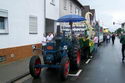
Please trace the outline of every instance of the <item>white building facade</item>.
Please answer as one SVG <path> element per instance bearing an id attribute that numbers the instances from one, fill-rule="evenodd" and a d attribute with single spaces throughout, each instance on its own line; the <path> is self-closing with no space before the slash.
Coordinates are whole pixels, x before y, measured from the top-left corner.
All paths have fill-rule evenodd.
<path id="1" fill-rule="evenodd" d="M 60 0 L 60 9 L 59 13 L 60 17 L 63 16 L 70 14 L 74 14 L 77 15 L 82 16 L 82 11 L 83 7 L 81 3 L 77 0 Z M 70 23 L 60 23 L 61 29 L 61 30 L 70 31 L 70 28 L 66 28 L 71 26 L 68 24 Z M 77 31 L 83 30 L 81 28 L 77 29 L 79 28 L 75 29 L 72 30 Z M 72 25 L 77 25 L 75 26 L 81 25 L 79 23 L 75 23 Z"/>
<path id="2" fill-rule="evenodd" d="M 46 9 L 45 7 L 46 11 L 45 14 L 46 12 L 45 16 L 46 14 L 45 18 L 46 17 L 45 27 L 45 31 L 46 33 L 51 32 L 55 33 L 56 31 L 56 24 L 57 22 L 56 21 L 59 17 L 59 8 L 60 4 L 59 6 L 59 1 L 63 1 L 61 0 L 45 0 L 46 2 L 46 7 L 45 5 Z"/>
<path id="3" fill-rule="evenodd" d="M 38 47 L 42 46 L 41 45 L 42 38 L 44 33 L 51 32 L 56 32 L 56 21 L 58 18 L 67 14 L 74 14 L 81 15 L 81 4 L 76 0 L 17 0 L 0 0 L 0 57 L 5 57 L 6 60 L 2 62 L 10 62 L 15 61 L 20 59 L 25 58 L 29 56 L 32 56 L 32 45 L 34 45 L 34 44 Z M 0 62 L 1 64 L 1 60 Z"/>
<path id="4" fill-rule="evenodd" d="M 73 14 L 80 15 L 81 17 L 82 7 L 81 3 L 77 0 L 60 0 L 60 16 L 63 16 L 69 14 Z"/>
<path id="5" fill-rule="evenodd" d="M 0 56 L 4 56 L 8 58 L 6 59 L 9 59 L 9 61 L 13 61 L 17 59 L 22 58 L 29 56 L 32 56 L 32 44 L 37 44 L 41 43 L 42 36 L 44 32 L 45 18 L 44 11 L 44 0 L 0 0 Z M 11 58 L 11 55 L 13 55 L 13 58 Z"/>

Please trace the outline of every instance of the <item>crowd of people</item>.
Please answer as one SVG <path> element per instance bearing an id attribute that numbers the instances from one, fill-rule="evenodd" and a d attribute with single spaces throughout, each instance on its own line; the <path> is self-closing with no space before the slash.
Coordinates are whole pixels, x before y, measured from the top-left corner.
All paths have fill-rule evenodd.
<path id="1" fill-rule="evenodd" d="M 81 37 L 81 41 L 79 38 L 79 41 L 81 45 L 80 45 L 82 50 L 83 50 L 84 53 L 82 54 L 87 55 L 86 58 L 88 58 L 90 54 L 89 52 L 90 52 L 89 40 L 90 40 L 87 35 L 85 36 L 80 34 L 79 37 L 80 39 Z M 51 33 L 46 34 L 48 35 L 43 34 L 42 45 L 43 49 L 46 45 L 48 41 L 49 43 L 52 39 L 53 41 L 54 35 L 54 34 L 50 32 Z M 110 43 L 111 39 L 112 41 L 112 45 L 114 45 L 115 41 L 115 37 L 117 36 L 113 33 L 114 34 L 104 34 L 103 38 L 103 42 L 106 43 Z M 122 60 L 124 63 L 125 58 L 123 57 L 125 57 L 124 53 L 125 49 L 125 32 L 123 33 L 122 33 L 120 37 L 118 38 L 120 38 L 120 42 L 122 45 Z M 99 39 L 97 35 L 96 35 L 92 38 L 90 39 L 94 42 L 94 46 L 96 52 L 99 44 Z"/>
<path id="2" fill-rule="evenodd" d="M 115 34 L 114 33 L 112 34 L 104 34 L 103 38 L 103 42 L 106 43 L 110 43 L 111 38 L 112 40 L 112 44 L 114 45 L 115 38 Z"/>

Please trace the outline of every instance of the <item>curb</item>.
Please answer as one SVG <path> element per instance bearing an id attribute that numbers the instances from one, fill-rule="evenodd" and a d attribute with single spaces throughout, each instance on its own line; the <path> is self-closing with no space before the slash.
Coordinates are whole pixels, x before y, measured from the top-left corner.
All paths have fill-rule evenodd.
<path id="1" fill-rule="evenodd" d="M 19 60 L 6 63 L 0 63 L 0 67 L 3 66 L 4 66 L 14 63 L 26 60 L 27 59 L 29 59 L 33 56 L 28 56 L 30 57 L 27 57 L 20 59 Z"/>
<path id="2" fill-rule="evenodd" d="M 31 73 L 28 72 L 24 73 L 24 74 L 12 79 L 6 82 L 7 83 L 13 83 L 18 80 L 30 74 Z"/>

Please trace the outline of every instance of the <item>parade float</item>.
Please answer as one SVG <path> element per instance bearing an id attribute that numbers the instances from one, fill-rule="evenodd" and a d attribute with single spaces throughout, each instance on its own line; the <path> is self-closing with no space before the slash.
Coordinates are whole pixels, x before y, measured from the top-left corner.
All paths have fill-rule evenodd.
<path id="1" fill-rule="evenodd" d="M 86 28 L 85 35 L 88 35 L 89 43 L 90 49 L 90 53 L 91 55 L 94 50 L 94 43 L 93 39 L 95 35 L 95 33 L 94 29 L 91 25 L 86 22 Z"/>
<path id="2" fill-rule="evenodd" d="M 86 46 L 86 42 L 87 42 L 85 38 L 87 36 L 88 36 L 87 40 L 89 40 L 90 53 L 88 54 L 90 54 L 89 57 L 91 55 L 94 50 L 94 43 L 93 39 L 95 35 L 96 34 L 94 29 L 90 24 L 88 21 L 83 21 L 74 23 L 73 24 L 72 28 L 73 26 L 73 31 L 75 35 L 76 35 L 80 42 L 80 46 L 81 48 L 85 48 Z M 63 32 L 64 30 L 67 34 L 68 36 L 70 32 L 70 28 L 68 27 L 70 27 L 68 23 L 63 23 L 62 30 Z M 84 56 L 86 56 L 85 54 Z"/>
<path id="3" fill-rule="evenodd" d="M 89 42 L 90 50 L 90 56 L 94 50 L 94 43 L 93 39 L 96 34 L 95 30 L 92 25 L 90 21 L 90 15 L 94 15 L 90 12 L 87 12 L 85 16 L 86 20 L 87 19 L 84 23 L 85 27 L 86 25 L 85 35 L 88 35 Z"/>

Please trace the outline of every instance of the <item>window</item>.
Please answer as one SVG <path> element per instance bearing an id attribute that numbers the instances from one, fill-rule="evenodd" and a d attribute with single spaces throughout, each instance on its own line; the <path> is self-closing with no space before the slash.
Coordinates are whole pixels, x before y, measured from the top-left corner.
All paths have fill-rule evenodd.
<path id="1" fill-rule="evenodd" d="M 70 1 L 70 13 L 72 13 L 72 5 L 73 5 L 72 1 Z"/>
<path id="2" fill-rule="evenodd" d="M 80 9 L 78 9 L 78 15 L 80 15 Z"/>
<path id="3" fill-rule="evenodd" d="M 75 14 L 77 14 L 77 8 L 75 8 Z"/>
<path id="4" fill-rule="evenodd" d="M 5 29 L 5 24 L 4 17 L 0 17 L 0 29 Z"/>
<path id="5" fill-rule="evenodd" d="M 64 10 L 67 10 L 67 0 L 64 0 Z"/>
<path id="6" fill-rule="evenodd" d="M 55 0 L 51 0 L 50 4 L 51 4 L 55 6 Z"/>
<path id="7" fill-rule="evenodd" d="M 29 33 L 32 34 L 37 34 L 37 17 L 35 16 L 30 16 L 29 19 Z"/>
<path id="8" fill-rule="evenodd" d="M 0 33 L 8 33 L 8 11 L 6 10 L 0 9 Z"/>
<path id="9" fill-rule="evenodd" d="M 79 11 L 77 7 L 75 9 L 75 14 L 78 14 L 78 10 Z"/>
<path id="10" fill-rule="evenodd" d="M 81 9 L 79 9 L 79 15 L 81 15 Z"/>

